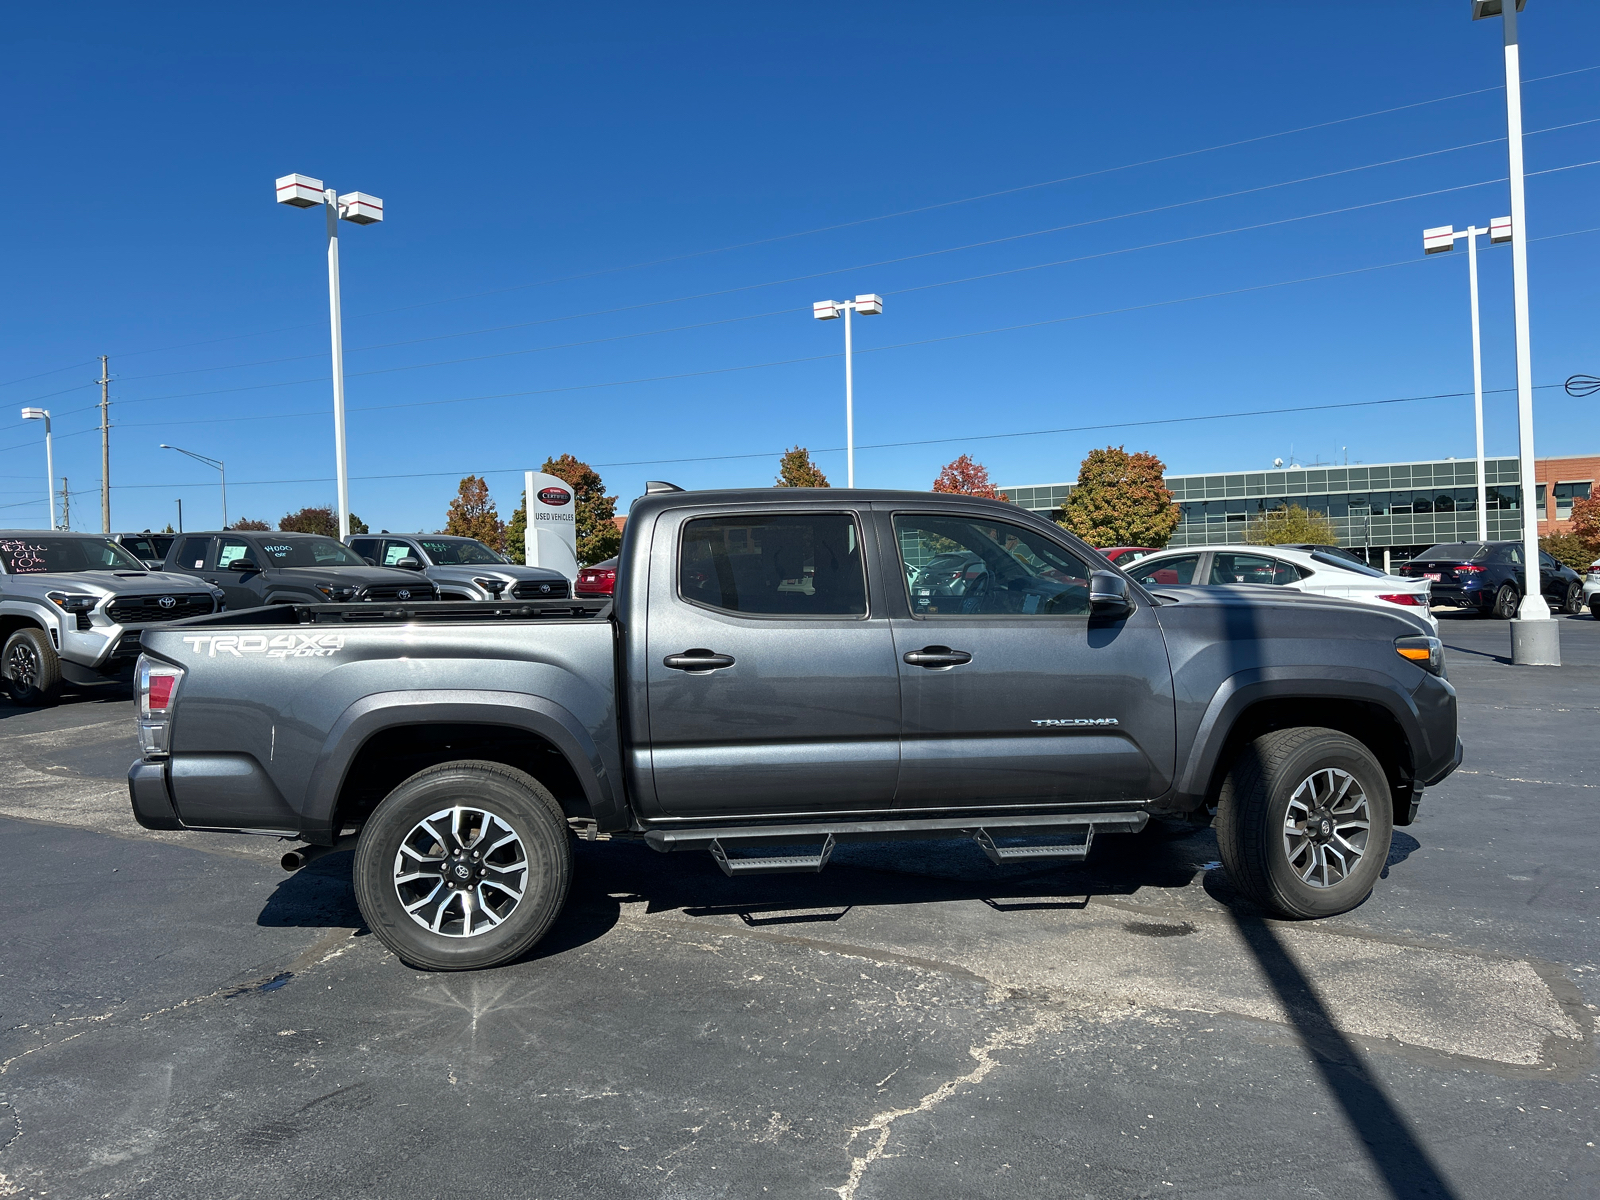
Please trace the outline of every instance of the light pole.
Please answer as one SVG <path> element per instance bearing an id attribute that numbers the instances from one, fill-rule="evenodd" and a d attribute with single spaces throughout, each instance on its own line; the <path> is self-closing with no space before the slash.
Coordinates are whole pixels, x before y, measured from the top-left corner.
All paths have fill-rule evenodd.
<path id="1" fill-rule="evenodd" d="M 1512 659 L 1516 665 L 1560 665 L 1559 625 L 1551 620 L 1549 608 L 1542 594 L 1537 526 L 1532 381 L 1527 279 L 1526 223 L 1517 14 L 1525 5 L 1525 0 L 1506 5 L 1502 0 L 1473 0 L 1472 19 L 1502 17 L 1507 110 L 1509 187 L 1511 201 L 1514 321 L 1518 395 L 1519 473 L 1522 501 L 1525 582 L 1522 602 L 1512 626 Z"/>
<path id="2" fill-rule="evenodd" d="M 853 301 L 820 301 L 813 304 L 813 318 L 820 320 L 836 319 L 842 314 L 844 318 L 847 449 L 847 486 L 854 488 L 852 335 L 851 312 L 858 312 L 862 315 L 880 315 L 883 309 L 881 296 L 875 294 L 857 295 Z"/>
<path id="3" fill-rule="evenodd" d="M 358 191 L 339 196 L 334 188 L 324 188 L 322 181 L 293 173 L 276 180 L 276 196 L 279 203 L 302 208 L 323 205 L 326 215 L 331 337 L 339 538 L 344 539 L 350 533 L 346 449 L 343 360 L 338 251 L 338 219 L 362 225 L 381 222 L 383 218 L 383 201 Z"/>
<path id="4" fill-rule="evenodd" d="M 47 511 L 50 529 L 56 529 L 53 477 L 53 454 L 51 434 L 51 413 L 46 409 L 34 407 L 26 407 L 21 410 L 21 417 L 25 420 L 41 419 L 44 421 L 47 464 Z"/>
<path id="5" fill-rule="evenodd" d="M 1472 334 L 1476 439 L 1477 516 L 1477 537 L 1479 541 L 1488 541 L 1487 518 L 1479 298 L 1476 247 L 1478 237 L 1487 233 L 1492 244 L 1512 240 L 1510 217 L 1493 218 L 1486 229 L 1472 226 L 1463 231 L 1456 231 L 1449 226 L 1424 230 L 1423 238 L 1425 255 L 1452 251 L 1456 241 L 1465 238 L 1468 250 L 1470 306 Z"/>
<path id="6" fill-rule="evenodd" d="M 226 503 L 225 472 L 223 461 L 167 444 L 160 444 L 159 448 L 171 450 L 181 453 L 219 470 L 221 489 L 222 527 L 225 531 L 228 526 Z M 180 528 L 181 526 L 181 500 L 180 502 Z"/>

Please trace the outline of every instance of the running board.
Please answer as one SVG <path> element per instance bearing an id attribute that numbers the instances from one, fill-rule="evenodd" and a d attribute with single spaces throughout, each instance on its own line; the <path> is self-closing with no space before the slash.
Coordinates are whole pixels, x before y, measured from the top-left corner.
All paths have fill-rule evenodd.
<path id="1" fill-rule="evenodd" d="M 973 838 L 994 865 L 999 866 L 1014 862 L 1029 860 L 1056 860 L 1080 862 L 1087 858 L 1094 839 L 1095 825 L 1087 825 L 1085 840 L 1080 844 L 1066 844 L 1013 846 L 1004 847 L 996 845 L 988 829 L 979 829 L 973 834 Z M 1010 836 L 1018 836 L 1015 830 Z"/>
<path id="2" fill-rule="evenodd" d="M 729 878 L 746 875 L 793 873 L 819 873 L 827 865 L 836 843 L 831 833 L 826 838 L 819 854 L 813 855 L 729 858 L 720 838 L 713 838 L 710 844 L 710 852 L 720 868 Z"/>
<path id="3" fill-rule="evenodd" d="M 913 818 L 727 826 L 676 826 L 648 828 L 643 834 L 647 846 L 659 852 L 705 849 L 714 841 L 726 843 L 818 843 L 830 838 L 842 843 L 938 838 L 971 837 L 983 829 L 998 837 L 1039 836 L 1097 826 L 1101 832 L 1137 833 L 1148 823 L 1148 814 L 1140 809 L 1046 813 L 999 813 L 943 818 Z"/>

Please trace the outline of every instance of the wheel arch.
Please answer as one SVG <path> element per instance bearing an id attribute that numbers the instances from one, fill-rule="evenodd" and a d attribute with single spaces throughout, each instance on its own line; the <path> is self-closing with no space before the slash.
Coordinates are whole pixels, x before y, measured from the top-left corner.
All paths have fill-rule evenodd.
<path id="1" fill-rule="evenodd" d="M 1280 729 L 1317 726 L 1339 730 L 1367 747 L 1382 765 L 1392 793 L 1397 825 L 1404 823 L 1415 786 L 1416 749 L 1423 739 L 1413 698 L 1382 678 L 1330 680 L 1319 686 L 1306 680 L 1234 679 L 1219 692 L 1202 722 L 1178 789 L 1197 807 L 1214 803 L 1229 765 L 1245 745 L 1266 733 Z"/>
<path id="2" fill-rule="evenodd" d="M 359 823 L 395 785 L 426 767 L 462 759 L 497 762 L 528 772 L 554 794 L 568 816 L 591 816 L 603 831 L 627 826 L 626 808 L 619 787 L 588 731 L 567 711 L 542 698 L 504 693 L 445 693 L 409 692 L 372 695 L 353 704 L 330 732 L 315 768 L 303 818 L 307 839 L 330 844 L 343 828 Z"/>

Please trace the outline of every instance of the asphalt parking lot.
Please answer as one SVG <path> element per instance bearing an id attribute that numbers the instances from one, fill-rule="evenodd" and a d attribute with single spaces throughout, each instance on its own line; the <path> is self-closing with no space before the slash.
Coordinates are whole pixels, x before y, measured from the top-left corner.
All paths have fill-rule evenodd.
<path id="1" fill-rule="evenodd" d="M 479 975 L 421 974 L 405 968 L 360 927 L 344 854 L 286 876 L 272 839 L 145 833 L 132 823 L 122 776 L 135 753 L 128 696 L 74 696 L 52 711 L 0 706 L 0 905 L 0 1196 L 925 1197 L 1582 1196 L 1600 1191 L 1593 1021 L 1599 999 L 1600 621 L 1562 617 L 1563 668 L 1512 668 L 1504 623 L 1443 615 L 1450 674 L 1460 691 L 1467 760 L 1397 836 L 1383 885 L 1363 907 L 1336 919 L 1302 925 L 1264 919 L 1232 896 L 1210 832 L 1103 838 L 1086 865 L 996 869 L 968 842 L 843 848 L 823 875 L 726 880 L 706 855 L 662 856 L 623 842 L 580 843 L 572 904 L 530 959 Z"/>

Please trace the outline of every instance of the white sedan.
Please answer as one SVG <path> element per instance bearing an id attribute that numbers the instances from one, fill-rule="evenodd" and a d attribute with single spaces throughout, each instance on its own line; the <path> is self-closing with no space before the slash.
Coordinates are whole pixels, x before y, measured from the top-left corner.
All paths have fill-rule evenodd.
<path id="1" fill-rule="evenodd" d="M 1129 576 L 1145 586 L 1254 584 L 1285 587 L 1311 594 L 1343 598 L 1402 610 L 1428 624 L 1437 634 L 1438 624 L 1430 609 L 1428 582 L 1391 575 L 1343 554 L 1278 546 L 1225 545 L 1168 550 L 1142 558 L 1128 569 Z"/>

